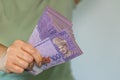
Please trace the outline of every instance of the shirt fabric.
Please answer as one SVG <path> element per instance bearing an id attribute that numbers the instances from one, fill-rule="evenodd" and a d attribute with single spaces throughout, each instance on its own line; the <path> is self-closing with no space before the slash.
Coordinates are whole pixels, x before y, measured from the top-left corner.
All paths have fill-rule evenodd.
<path id="1" fill-rule="evenodd" d="M 14 41 L 18 39 L 26 41 L 28 40 L 33 30 L 39 19 L 42 14 L 42 13 L 46 6 L 50 6 L 51 7 L 62 14 L 63 15 L 69 19 L 71 19 L 72 15 L 72 11 L 74 7 L 74 3 L 73 0 L 0 0 L 0 43 L 4 44 L 4 45 L 8 46 L 14 42 Z M 69 61 L 68 63 L 67 61 L 66 63 L 59 65 L 55 67 L 49 69 L 36 76 L 34 76 L 26 72 L 25 72 L 21 74 L 17 74 L 11 73 L 12 74 L 7 74 L 3 72 L 0 72 L 0 80 L 73 80 L 73 78 L 71 74 L 70 65 Z"/>

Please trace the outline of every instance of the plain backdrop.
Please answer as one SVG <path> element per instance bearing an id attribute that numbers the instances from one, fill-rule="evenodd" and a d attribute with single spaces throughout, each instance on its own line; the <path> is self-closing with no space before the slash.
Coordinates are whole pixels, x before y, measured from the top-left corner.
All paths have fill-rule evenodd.
<path id="1" fill-rule="evenodd" d="M 120 80 L 120 0 L 82 0 L 76 8 L 76 10 L 74 10 L 73 17 L 73 29 L 76 40 L 80 47 L 84 53 L 84 54 L 72 60 L 71 63 L 72 71 L 75 78 L 75 80 Z"/>

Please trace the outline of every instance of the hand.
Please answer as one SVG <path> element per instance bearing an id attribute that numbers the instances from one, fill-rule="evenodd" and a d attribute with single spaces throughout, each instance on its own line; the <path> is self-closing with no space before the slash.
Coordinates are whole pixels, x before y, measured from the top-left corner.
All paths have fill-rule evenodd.
<path id="1" fill-rule="evenodd" d="M 4 64 L 6 72 L 23 73 L 22 72 L 26 69 L 28 69 L 26 68 L 30 65 L 29 64 L 33 62 L 34 59 L 35 61 L 38 66 L 42 66 L 41 65 L 42 58 L 39 52 L 33 47 L 31 47 L 33 46 L 25 42 L 20 40 L 16 40 L 11 46 L 9 46 L 6 52 L 5 58 L 4 62 L 5 60 L 5 66 Z"/>

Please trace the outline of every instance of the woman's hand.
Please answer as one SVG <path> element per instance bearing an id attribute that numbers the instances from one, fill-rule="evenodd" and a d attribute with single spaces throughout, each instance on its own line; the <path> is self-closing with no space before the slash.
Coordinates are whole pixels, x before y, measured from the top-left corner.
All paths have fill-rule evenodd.
<path id="1" fill-rule="evenodd" d="M 42 58 L 39 52 L 31 45 L 25 42 L 20 40 L 16 40 L 11 46 L 9 46 L 6 52 L 6 54 L 4 58 L 5 58 L 4 62 L 5 60 L 5 65 L 4 65 L 6 72 L 8 72 L 21 73 L 25 70 L 25 68 L 26 70 L 30 63 L 32 63 L 35 59 L 35 61 L 38 66 L 42 66 L 41 65 Z"/>

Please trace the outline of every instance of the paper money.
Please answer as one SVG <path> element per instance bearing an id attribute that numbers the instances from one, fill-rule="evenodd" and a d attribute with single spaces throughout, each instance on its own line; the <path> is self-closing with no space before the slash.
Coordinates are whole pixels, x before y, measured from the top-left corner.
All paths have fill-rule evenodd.
<path id="1" fill-rule="evenodd" d="M 35 28 L 31 36 L 30 37 L 29 41 L 27 41 L 34 45 L 36 43 L 42 40 L 43 40 L 48 37 L 54 35 L 53 33 L 55 33 L 56 31 L 56 33 L 61 31 L 62 30 L 67 28 L 68 30 L 68 31 L 72 37 L 73 40 L 74 38 L 72 29 L 72 25 L 71 21 L 70 21 L 66 18 L 60 14 L 56 11 L 52 9 L 49 7 L 47 7 L 44 11 L 42 16 L 41 16 L 39 21 L 38 22 L 38 23 Z"/>
<path id="2" fill-rule="evenodd" d="M 40 54 L 42 57 L 42 65 L 43 66 L 39 67 L 34 63 L 29 69 L 31 71 L 28 71 L 34 75 L 36 75 L 47 69 L 65 62 L 70 60 L 82 54 L 82 52 L 81 50 L 75 41 L 74 36 L 72 30 L 72 26 L 71 22 L 57 12 L 52 9 L 48 7 L 47 7 L 43 13 L 43 14 L 35 28 L 32 33 L 28 42 L 34 46 L 41 54 Z"/>
<path id="3" fill-rule="evenodd" d="M 71 38 L 67 32 L 68 31 L 65 30 L 61 31 L 61 32 L 47 38 L 42 41 L 37 43 L 34 47 L 40 52 L 42 57 L 45 59 L 46 59 L 46 63 L 45 64 L 45 60 L 41 67 L 39 67 L 36 65 L 34 65 L 32 70 L 30 72 L 35 75 L 36 75 L 42 72 L 42 71 L 54 66 L 65 62 L 70 60 L 80 55 L 81 53 L 82 55 L 82 52 L 79 48 L 77 44 L 75 44 L 75 43 Z"/>
<path id="4" fill-rule="evenodd" d="M 68 20 L 63 16 L 58 13 L 54 10 L 48 7 L 47 7 L 43 13 L 43 14 L 38 23 L 38 27 L 37 27 L 40 34 L 40 37 L 42 40 L 48 37 L 49 36 L 51 36 L 53 32 L 57 31 L 58 32 L 62 30 L 63 29 L 67 28 L 71 35 L 74 37 L 73 34 L 71 21 Z"/>

